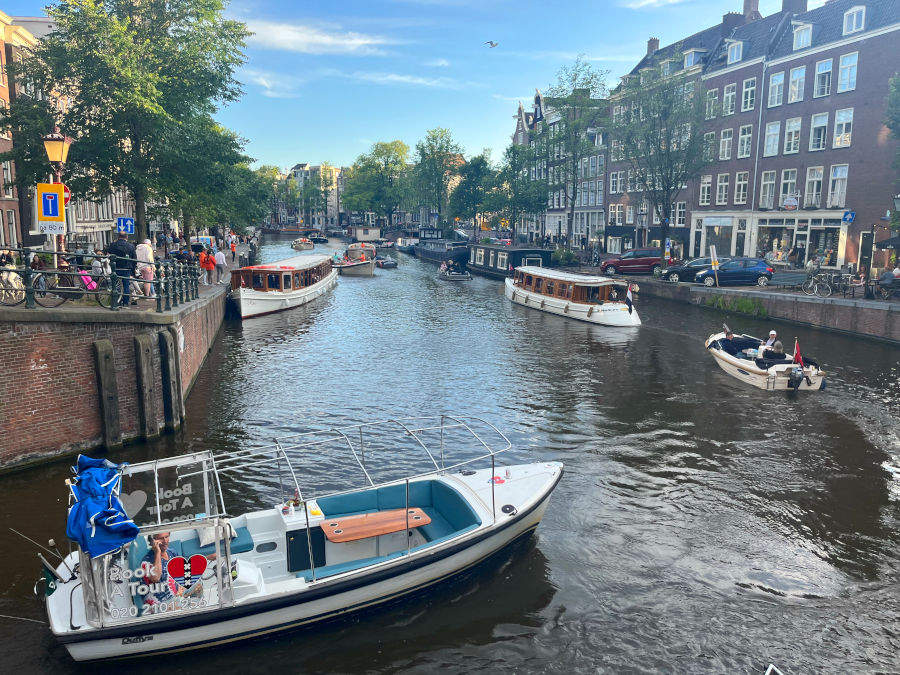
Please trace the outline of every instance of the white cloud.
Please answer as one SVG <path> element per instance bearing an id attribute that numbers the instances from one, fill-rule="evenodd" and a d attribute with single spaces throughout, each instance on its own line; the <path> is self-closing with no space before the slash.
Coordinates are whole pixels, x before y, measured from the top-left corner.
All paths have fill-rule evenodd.
<path id="1" fill-rule="evenodd" d="M 534 94 L 530 94 L 525 96 L 506 96 L 498 94 L 492 94 L 492 98 L 503 101 L 510 102 L 529 102 L 533 100 Z"/>
<path id="2" fill-rule="evenodd" d="M 262 95 L 269 98 L 296 98 L 299 94 L 298 90 L 303 81 L 297 78 L 277 73 L 249 68 L 245 68 L 239 73 L 239 78 L 249 83 L 260 87 Z"/>
<path id="3" fill-rule="evenodd" d="M 425 62 L 423 65 L 431 67 L 448 67 L 451 63 L 446 59 L 442 58 L 438 58 Z"/>
<path id="4" fill-rule="evenodd" d="M 464 83 L 448 77 L 430 78 L 398 73 L 361 71 L 351 72 L 342 76 L 359 81 L 380 84 L 395 85 L 409 85 L 429 88 L 452 89 L 461 89 L 473 86 L 473 83 Z"/>
<path id="5" fill-rule="evenodd" d="M 351 31 L 325 30 L 306 25 L 295 25 L 252 19 L 247 21 L 248 28 L 255 34 L 249 40 L 258 47 L 310 54 L 380 55 L 386 53 L 380 48 L 386 45 L 398 44 L 401 42 L 381 36 L 365 34 Z"/>
<path id="6" fill-rule="evenodd" d="M 623 55 L 605 54 L 598 54 L 594 55 L 581 53 L 544 50 L 546 51 L 534 51 L 526 52 L 512 51 L 504 52 L 502 56 L 511 56 L 516 58 L 520 58 L 543 61 L 550 60 L 571 62 L 580 57 L 589 62 L 616 62 L 635 63 L 641 59 L 642 54 Z"/>
<path id="7" fill-rule="evenodd" d="M 679 4 L 686 0 L 627 0 L 621 4 L 622 6 L 630 9 L 635 9 L 656 8 L 670 5 Z"/>

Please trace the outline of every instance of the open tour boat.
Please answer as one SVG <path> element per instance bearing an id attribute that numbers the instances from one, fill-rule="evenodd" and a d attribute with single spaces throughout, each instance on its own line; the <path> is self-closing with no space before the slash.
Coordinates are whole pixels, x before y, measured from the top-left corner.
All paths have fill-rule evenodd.
<path id="1" fill-rule="evenodd" d="M 468 569 L 536 529 L 564 470 L 559 461 L 499 466 L 497 456 L 511 447 L 507 437 L 480 418 L 442 415 L 383 421 L 298 434 L 275 442 L 215 456 L 208 451 L 128 465 L 79 456 L 76 477 L 68 482 L 71 492 L 67 535 L 78 544 L 54 569 L 45 559 L 46 607 L 52 632 L 76 661 L 99 660 L 201 648 L 297 627 L 413 593 Z M 254 492 L 247 486 L 271 485 L 277 475 L 279 483 L 266 508 L 237 515 L 227 510 L 223 495 Z M 302 485 L 291 462 L 314 454 L 329 458 L 324 491 Z M 333 461 L 336 450 L 346 461 Z"/>
<path id="2" fill-rule="evenodd" d="M 631 288 L 637 290 L 633 284 L 625 285 L 621 282 L 607 277 L 576 274 L 543 267 L 521 266 L 514 269 L 514 276 L 505 280 L 505 294 L 507 298 L 518 304 L 558 315 L 606 326 L 637 326 L 642 323 L 631 301 Z"/>
<path id="3" fill-rule="evenodd" d="M 705 342 L 707 349 L 721 369 L 737 379 L 761 389 L 772 391 L 783 391 L 787 390 L 802 391 L 825 389 L 826 385 L 825 373 L 813 359 L 801 356 L 796 339 L 794 353 L 775 354 L 764 346 L 764 341 L 748 335 L 735 335 L 729 346 L 725 327 L 724 331 L 709 336 Z"/>
<path id="4" fill-rule="evenodd" d="M 231 272 L 231 297 L 237 305 L 242 318 L 277 312 L 302 305 L 320 296 L 337 284 L 337 272 L 332 268 L 331 257 L 323 255 L 304 255 L 278 261 L 274 263 L 244 267 Z"/>
<path id="5" fill-rule="evenodd" d="M 316 244 L 308 238 L 304 237 L 300 237 L 293 240 L 291 247 L 296 250 L 312 250 Z"/>

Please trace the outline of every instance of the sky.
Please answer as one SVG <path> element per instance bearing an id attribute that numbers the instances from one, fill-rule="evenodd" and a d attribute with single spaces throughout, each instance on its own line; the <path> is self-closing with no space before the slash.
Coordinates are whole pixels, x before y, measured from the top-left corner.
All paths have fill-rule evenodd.
<path id="1" fill-rule="evenodd" d="M 556 79 L 557 73 L 581 54 L 613 84 L 646 53 L 647 38 L 657 37 L 663 46 L 719 22 L 723 13 L 743 10 L 743 0 L 566 0 L 554 2 L 523 0 L 341 0 L 336 2 L 300 0 L 233 0 L 226 10 L 228 17 L 246 22 L 254 35 L 248 40 L 245 65 L 235 73 L 244 90 L 243 98 L 218 112 L 218 120 L 247 140 L 245 151 L 259 164 L 271 164 L 285 169 L 302 162 L 348 166 L 376 142 L 400 140 L 409 145 L 411 154 L 430 128 L 446 127 L 469 158 L 489 148 L 496 163 L 511 140 L 519 100 L 529 110 L 536 89 L 546 90 Z M 43 16 L 46 0 L 0 0 L 0 10 L 10 15 Z M 759 0 L 760 12 L 765 16 L 780 10 L 782 0 Z M 823 4 L 823 0 L 809 0 L 809 8 Z"/>

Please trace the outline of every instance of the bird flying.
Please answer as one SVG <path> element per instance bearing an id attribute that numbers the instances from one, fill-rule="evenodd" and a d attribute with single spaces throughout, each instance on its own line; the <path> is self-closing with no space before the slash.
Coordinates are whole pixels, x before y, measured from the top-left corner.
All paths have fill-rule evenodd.
<path id="1" fill-rule="evenodd" d="M 488 41 L 483 44 L 489 45 L 489 48 L 493 48 L 497 47 L 499 43 L 494 41 Z"/>

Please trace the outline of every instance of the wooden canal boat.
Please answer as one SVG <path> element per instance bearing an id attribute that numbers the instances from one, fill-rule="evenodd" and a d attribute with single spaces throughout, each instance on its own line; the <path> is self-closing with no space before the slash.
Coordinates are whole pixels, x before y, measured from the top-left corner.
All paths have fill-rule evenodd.
<path id="1" fill-rule="evenodd" d="M 304 255 L 281 260 L 274 263 L 240 268 L 231 272 L 231 298 L 236 303 L 242 319 L 293 308 L 307 303 L 334 287 L 337 281 L 337 271 L 333 269 L 330 257 L 323 255 Z"/>

